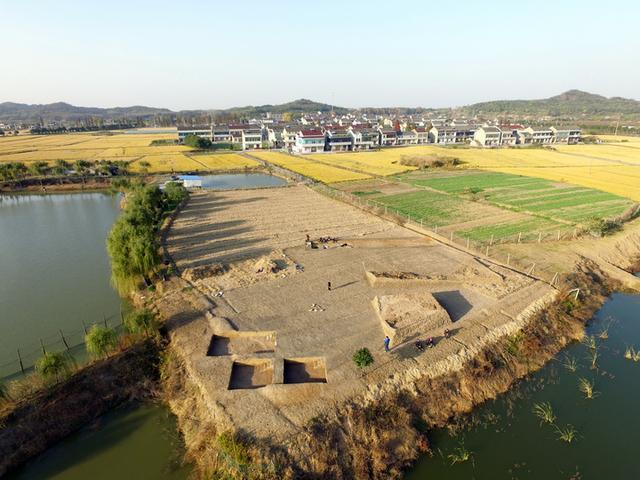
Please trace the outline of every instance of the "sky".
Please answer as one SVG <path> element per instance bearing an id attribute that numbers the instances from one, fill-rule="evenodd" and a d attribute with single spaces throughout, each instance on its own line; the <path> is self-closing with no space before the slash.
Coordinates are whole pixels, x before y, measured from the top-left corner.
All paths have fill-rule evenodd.
<path id="1" fill-rule="evenodd" d="M 45 103 L 64 101 L 75 105 L 104 107 L 142 105 L 182 110 L 283 103 L 300 97 L 346 107 L 385 106 L 436 107 L 459 106 L 486 100 L 549 97 L 574 88 L 604 95 L 640 99 L 640 1 L 540 0 L 536 2 L 508 1 L 372 1 L 185 0 L 73 1 L 63 0 L 0 0 L 0 102 Z"/>

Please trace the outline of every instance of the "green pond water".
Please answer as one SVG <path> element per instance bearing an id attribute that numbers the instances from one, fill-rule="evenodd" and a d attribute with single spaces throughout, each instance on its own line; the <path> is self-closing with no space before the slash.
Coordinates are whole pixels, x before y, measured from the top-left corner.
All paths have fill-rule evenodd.
<path id="1" fill-rule="evenodd" d="M 100 193 L 72 193 L 74 194 L 0 196 L 0 378 L 19 372 L 16 349 L 20 348 L 26 367 L 42 355 L 40 344 L 41 337 L 50 351 L 65 349 L 60 336 L 61 329 L 70 344 L 81 343 L 84 333 L 82 322 L 89 324 L 107 319 L 109 324 L 118 323 L 122 301 L 110 285 L 110 267 L 105 245 L 106 236 L 119 212 L 119 198 Z M 173 417 L 162 406 L 144 405 L 137 408 L 115 410 L 104 416 L 96 423 L 73 435 L 35 459 L 8 478 L 17 479 L 149 479 L 176 480 L 186 478 L 188 469 L 178 467 L 180 447 Z M 82 357 L 82 348 L 74 348 L 73 356 Z"/>
<path id="2" fill-rule="evenodd" d="M 614 294 L 597 314 L 588 329 L 588 333 L 596 338 L 598 354 L 597 369 L 591 369 L 591 348 L 583 343 L 569 346 L 543 369 L 517 385 L 508 393 L 481 406 L 465 419 L 466 427 L 454 436 L 443 430 L 435 432 L 430 438 L 435 455 L 422 458 L 406 476 L 404 480 L 433 479 L 457 480 L 462 479 L 640 479 L 640 416 L 637 409 L 640 396 L 640 363 L 625 359 L 625 351 L 630 347 L 640 348 L 640 295 Z M 561 441 L 554 426 L 543 424 L 533 412 L 534 405 L 547 402 L 552 406 L 558 427 L 573 426 L 578 434 L 572 444 Z M 595 382 L 595 398 L 587 400 L 579 388 L 580 377 Z M 472 455 L 467 462 L 452 464 L 452 456 L 461 446 Z M 576 359 L 577 369 L 574 373 L 566 367 L 567 359 Z M 597 338 L 604 329 L 608 329 L 608 339 Z"/>

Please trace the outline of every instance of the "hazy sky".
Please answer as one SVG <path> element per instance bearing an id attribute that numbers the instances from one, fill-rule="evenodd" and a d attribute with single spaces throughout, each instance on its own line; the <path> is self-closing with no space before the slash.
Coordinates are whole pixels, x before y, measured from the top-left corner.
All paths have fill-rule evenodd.
<path id="1" fill-rule="evenodd" d="M 0 101 L 39 103 L 62 101 L 84 106 L 121 106 L 139 104 L 175 109 L 216 108 L 253 104 L 280 103 L 303 97 L 343 106 L 453 106 L 494 99 L 543 98 L 574 88 L 610 96 L 640 97 L 640 2 L 636 1 L 457 1 L 313 1 L 243 0 L 213 1 L 114 0 L 104 1 L 0 0 Z"/>

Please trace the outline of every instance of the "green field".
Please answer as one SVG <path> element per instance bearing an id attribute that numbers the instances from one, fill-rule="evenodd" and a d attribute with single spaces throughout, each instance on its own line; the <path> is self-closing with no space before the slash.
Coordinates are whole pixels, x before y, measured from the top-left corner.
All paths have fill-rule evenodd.
<path id="1" fill-rule="evenodd" d="M 562 220 L 575 223 L 588 221 L 595 217 L 606 218 L 619 216 L 633 204 L 631 200 L 609 193 L 587 188 L 558 183 L 542 179 L 498 173 L 473 172 L 451 176 L 411 180 L 409 176 L 404 178 L 414 185 L 427 187 L 465 198 L 480 199 L 495 205 L 516 211 L 527 212 L 554 220 Z"/>

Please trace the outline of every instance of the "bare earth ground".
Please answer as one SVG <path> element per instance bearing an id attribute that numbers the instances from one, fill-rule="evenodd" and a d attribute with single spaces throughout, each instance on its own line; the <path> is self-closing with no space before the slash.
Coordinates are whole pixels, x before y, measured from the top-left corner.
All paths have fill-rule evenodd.
<path id="1" fill-rule="evenodd" d="M 174 351 L 183 359 L 188 373 L 201 390 L 203 402 L 221 427 L 243 430 L 258 437 L 282 442 L 293 437 L 316 415 L 331 413 L 334 406 L 350 400 L 367 402 L 398 388 L 411 388 L 412 382 L 423 376 L 437 376 L 460 368 L 465 361 L 489 342 L 517 330 L 532 312 L 554 296 L 554 290 L 542 282 L 437 242 L 301 186 L 287 188 L 194 194 L 166 236 L 167 249 L 183 275 L 213 264 L 225 266 L 193 277 L 191 283 L 173 278 L 157 306 L 168 321 Z M 384 326 L 373 305 L 376 297 L 429 292 L 446 311 L 452 322 L 431 330 L 426 327 L 388 353 L 383 351 Z M 374 354 L 375 363 L 362 372 L 352 361 L 353 352 L 365 346 Z M 414 279 L 370 281 L 367 272 L 412 272 Z M 307 233 L 313 240 L 323 235 L 339 238 L 315 250 L 304 244 Z M 414 340 L 434 337 L 436 347 L 421 352 L 414 346 Z M 422 320 L 419 309 L 408 310 L 410 325 L 419 325 Z M 454 333 L 450 339 L 442 336 L 446 325 Z M 249 337 L 238 340 L 239 332 Z"/>

